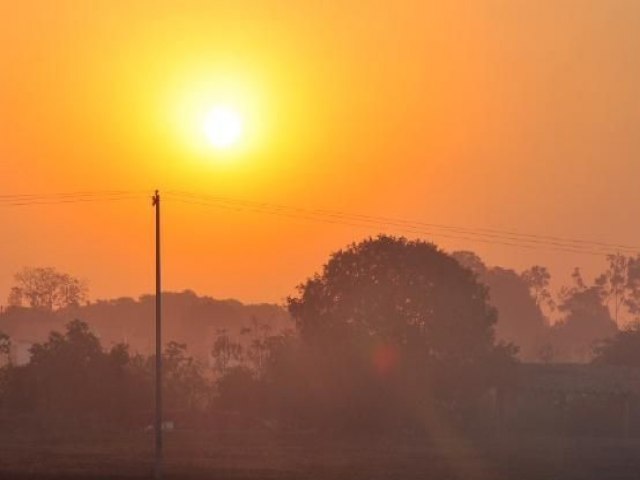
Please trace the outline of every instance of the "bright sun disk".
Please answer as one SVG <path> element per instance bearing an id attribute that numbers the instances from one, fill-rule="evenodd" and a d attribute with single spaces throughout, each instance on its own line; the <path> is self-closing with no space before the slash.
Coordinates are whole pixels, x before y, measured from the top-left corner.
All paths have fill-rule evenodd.
<path id="1" fill-rule="evenodd" d="M 206 136 L 209 141 L 214 147 L 222 149 L 228 148 L 234 145 L 241 139 L 243 132 L 243 121 L 241 116 L 235 109 L 219 106 L 212 109 L 204 118 L 203 129 Z"/>

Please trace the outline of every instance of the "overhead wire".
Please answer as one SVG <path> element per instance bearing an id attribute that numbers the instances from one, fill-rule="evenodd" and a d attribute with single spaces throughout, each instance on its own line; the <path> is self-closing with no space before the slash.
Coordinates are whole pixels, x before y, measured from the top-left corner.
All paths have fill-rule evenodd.
<path id="1" fill-rule="evenodd" d="M 148 194 L 140 191 L 129 191 L 115 190 L 113 191 L 92 191 L 63 193 L 35 194 L 16 194 L 0 195 L 0 207 L 18 207 L 38 205 L 49 205 L 75 203 L 98 202 L 120 200 L 137 199 Z"/>
<path id="2" fill-rule="evenodd" d="M 595 255 L 601 256 L 607 254 L 638 254 L 640 248 L 629 245 L 547 235 L 515 232 L 516 231 L 467 227 L 389 217 L 346 212 L 335 210 L 303 208 L 299 206 L 248 200 L 183 191 L 170 190 L 163 193 L 163 199 L 180 203 L 204 206 L 212 208 L 251 212 L 324 223 L 405 233 L 512 247 L 531 249 L 544 249 L 572 253 Z M 8 194 L 0 195 L 0 207 L 18 207 L 128 200 L 149 197 L 150 191 L 114 190 L 27 194 Z"/>
<path id="3" fill-rule="evenodd" d="M 146 194 L 147 190 L 139 190 L 135 191 L 127 190 L 95 190 L 93 191 L 84 191 L 62 192 L 41 193 L 1 194 L 0 196 L 0 200 L 7 199 L 25 198 L 56 197 L 94 196 L 117 194 Z"/>
<path id="4" fill-rule="evenodd" d="M 315 210 L 261 202 L 254 202 L 186 192 L 169 191 L 164 195 L 177 201 L 221 208 L 230 208 L 305 219 L 363 227 L 383 227 L 440 237 L 526 248 L 543 248 L 576 253 L 586 253 L 596 255 L 602 255 L 608 253 L 624 253 L 635 254 L 640 251 L 640 247 L 576 239 L 529 234 L 520 234 L 515 232 L 437 224 L 386 217 L 380 217 L 327 210 Z"/>
<path id="5" fill-rule="evenodd" d="M 265 213 L 282 217 L 299 219 L 332 224 L 350 226 L 362 228 L 369 228 L 376 226 L 370 223 L 358 223 L 341 220 L 310 216 L 301 214 L 262 210 L 249 207 L 235 207 L 227 205 L 219 205 L 210 203 L 178 199 L 170 199 L 179 203 L 212 207 L 238 211 L 239 210 L 248 211 L 256 213 Z M 498 241 L 493 241 L 443 233 L 434 232 L 406 227 L 404 228 L 398 228 L 397 231 L 402 231 L 406 233 L 424 234 L 437 237 L 471 241 L 484 243 L 497 244 L 507 246 L 533 249 L 537 248 L 532 245 L 521 244 Z M 601 255 L 601 253 L 578 250 L 572 250 L 564 249 L 573 253 L 589 253 L 595 255 Z"/>

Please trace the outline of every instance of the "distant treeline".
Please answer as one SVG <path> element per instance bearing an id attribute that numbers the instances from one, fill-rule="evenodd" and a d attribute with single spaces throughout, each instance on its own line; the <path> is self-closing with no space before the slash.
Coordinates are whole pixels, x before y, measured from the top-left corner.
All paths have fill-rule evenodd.
<path id="1" fill-rule="evenodd" d="M 294 331 L 273 333 L 269 324 L 253 321 L 241 332 L 246 340 L 241 342 L 220 328 L 211 349 L 212 369 L 187 354 L 186 345 L 171 341 L 165 349 L 166 408 L 176 416 L 193 416 L 216 412 L 241 412 L 243 418 L 269 419 L 291 426 L 332 426 L 343 428 L 395 428 L 438 423 L 435 412 L 457 414 L 474 410 L 477 401 L 489 388 L 508 383 L 516 347 L 496 342 L 493 329 L 498 314 L 488 302 L 487 291 L 472 272 L 431 244 L 381 236 L 334 253 L 322 272 L 308 279 L 287 302 L 288 311 L 294 321 Z M 2 407 L 4 411 L 44 420 L 92 418 L 92 422 L 128 423 L 149 417 L 154 357 L 131 352 L 124 342 L 106 349 L 85 322 L 70 321 L 64 333 L 53 332 L 46 341 L 32 345 L 27 365 L 7 365 L 2 374 Z"/>
<path id="2" fill-rule="evenodd" d="M 11 337 L 14 348 L 14 361 L 21 364 L 28 359 L 28 349 L 32 344 L 45 341 L 51 330 L 63 330 L 68 322 L 80 318 L 89 325 L 93 333 L 97 335 L 105 347 L 125 342 L 133 353 L 150 354 L 154 349 L 154 318 L 155 298 L 149 294 L 136 299 L 126 297 L 110 300 L 100 300 L 88 303 L 66 305 L 58 309 L 35 308 L 26 303 L 7 307 L 0 315 L 0 330 Z M 163 292 L 163 321 L 165 337 L 180 343 L 188 343 L 191 354 L 206 363 L 218 332 L 224 330 L 233 336 L 240 336 L 242 329 L 256 322 L 267 325 L 275 332 L 292 328 L 291 318 L 283 307 L 270 304 L 247 305 L 235 300 L 219 300 L 208 297 L 201 297 L 190 291 L 179 292 Z"/>
<path id="3" fill-rule="evenodd" d="M 380 235 L 334 253 L 322 270 L 300 285 L 286 306 L 291 328 L 287 329 L 286 315 L 274 306 L 242 307 L 236 302 L 217 302 L 187 293 L 166 295 L 167 317 L 182 318 L 181 331 L 170 323 L 164 353 L 167 418 L 186 424 L 201 425 L 205 422 L 251 422 L 295 428 L 336 428 L 357 431 L 376 429 L 444 432 L 453 425 L 467 427 L 500 415 L 505 394 L 517 387 L 517 346 L 503 340 L 508 334 L 496 335 L 501 329 L 498 310 L 510 312 L 507 301 L 528 303 L 534 322 L 551 331 L 561 331 L 585 318 L 611 321 L 605 304 L 606 282 L 601 279 L 589 287 L 576 272 L 574 286 L 563 291 L 557 308 L 568 315 L 563 323 L 548 328 L 542 314 L 543 302 L 551 303 L 546 270 L 537 267 L 521 275 L 500 269 L 488 269 L 470 253 L 447 254 L 430 243 Z M 53 322 L 63 313 L 113 313 L 91 324 L 75 319 L 31 347 L 27 364 L 12 363 L 11 335 L 0 335 L 0 354 L 7 360 L 0 372 L 0 413 L 4 422 L 21 420 L 43 424 L 104 424 L 143 427 L 151 423 L 155 358 L 142 348 L 132 348 L 131 340 L 143 336 L 152 341 L 153 329 L 140 324 L 154 317 L 151 297 L 79 306 L 78 298 L 72 298 L 56 311 L 43 306 L 26 308 L 27 284 L 13 291 L 13 305 L 3 316 L 33 326 L 36 311 Z M 595 349 L 595 363 L 638 365 L 638 329 L 617 333 L 614 327 L 611 338 Z M 206 323 L 213 306 L 246 314 L 234 326 Z M 192 353 L 183 338 L 194 339 L 201 351 L 205 329 L 213 329 L 206 355 Z M 118 341 L 101 333 L 110 322 L 130 330 Z M 137 316 L 123 320 L 115 315 L 128 309 Z M 244 310 L 266 312 L 262 320 Z"/>
<path id="4" fill-rule="evenodd" d="M 585 280 L 577 268 L 572 275 L 572 284 L 553 292 L 550 287 L 551 275 L 545 267 L 535 266 L 520 273 L 500 267 L 487 267 L 475 253 L 461 251 L 450 254 L 461 264 L 475 273 L 479 281 L 488 287 L 488 302 L 497 309 L 498 317 L 495 329 L 497 339 L 518 346 L 517 359 L 530 362 L 588 362 L 602 341 L 633 325 L 637 321 L 640 310 L 640 261 L 636 258 L 617 255 L 608 257 L 608 268 L 591 283 Z M 126 343 L 133 352 L 148 354 L 153 350 L 153 321 L 154 298 L 148 295 L 136 299 L 125 298 L 87 302 L 87 286 L 78 279 L 50 268 L 26 268 L 17 274 L 5 308 L 0 311 L 0 331 L 12 338 L 16 362 L 26 362 L 30 344 L 44 341 L 51 330 L 60 330 L 70 321 L 79 318 L 87 323 L 105 346 Z M 286 307 L 270 304 L 244 305 L 234 300 L 217 300 L 187 291 L 179 293 L 163 292 L 165 327 L 169 339 L 188 344 L 192 355 L 205 363 L 209 361 L 212 345 L 221 329 L 236 340 L 245 326 L 256 322 L 267 325 L 274 332 L 293 328 L 293 322 Z"/>
<path id="5" fill-rule="evenodd" d="M 550 289 L 551 275 L 545 267 L 535 266 L 520 273 L 510 269 L 486 266 L 478 256 L 471 252 L 453 252 L 453 256 L 463 265 L 476 273 L 478 279 L 489 288 L 489 302 L 497 308 L 500 317 L 495 327 L 498 339 L 517 345 L 519 350 L 518 358 L 524 361 L 547 363 L 585 363 L 591 361 L 602 342 L 613 337 L 623 328 L 632 328 L 640 316 L 640 257 L 629 257 L 614 255 L 607 257 L 609 267 L 591 283 L 584 279 L 578 267 L 572 272 L 572 284 L 560 287 L 556 293 Z"/>

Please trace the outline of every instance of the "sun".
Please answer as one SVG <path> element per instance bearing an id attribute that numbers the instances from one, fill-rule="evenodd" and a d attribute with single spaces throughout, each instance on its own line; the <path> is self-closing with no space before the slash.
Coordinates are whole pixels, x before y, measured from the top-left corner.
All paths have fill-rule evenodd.
<path id="1" fill-rule="evenodd" d="M 211 109 L 204 117 L 202 128 L 205 135 L 212 146 L 218 149 L 227 149 L 239 143 L 242 138 L 244 131 L 244 124 L 243 119 L 239 112 L 232 107 L 219 105 Z"/>

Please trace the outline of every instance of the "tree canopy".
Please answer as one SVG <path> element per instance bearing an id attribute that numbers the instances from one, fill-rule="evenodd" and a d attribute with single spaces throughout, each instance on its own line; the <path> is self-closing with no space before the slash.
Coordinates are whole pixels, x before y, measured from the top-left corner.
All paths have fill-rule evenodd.
<path id="1" fill-rule="evenodd" d="M 350 246 L 333 254 L 321 271 L 298 287 L 298 295 L 288 299 L 289 310 L 297 325 L 303 350 L 311 366 L 308 374 L 315 379 L 316 391 L 352 393 L 351 404 L 370 403 L 372 391 L 390 393 L 389 384 L 394 383 L 393 394 L 407 392 L 418 386 L 419 393 L 412 390 L 411 400 L 421 397 L 439 397 L 447 402 L 457 402 L 472 389 L 481 389 L 498 382 L 515 351 L 510 346 L 495 344 L 494 327 L 497 320 L 496 310 L 489 304 L 486 287 L 478 282 L 474 273 L 463 267 L 453 258 L 429 243 L 388 236 L 380 236 Z"/>
<path id="2" fill-rule="evenodd" d="M 351 246 L 332 255 L 322 272 L 299 287 L 299 296 L 288 298 L 289 309 L 305 341 L 313 343 L 322 342 L 332 343 L 364 338 L 375 338 L 403 345 L 418 343 L 430 356 L 443 360 L 469 358 L 485 354 L 494 348 L 494 334 L 493 327 L 497 320 L 496 310 L 487 303 L 487 289 L 475 279 L 474 275 L 432 244 L 386 236 L 380 236 Z"/>
<path id="3" fill-rule="evenodd" d="M 62 272 L 50 267 L 40 267 L 34 268 L 26 267 L 14 275 L 15 284 L 10 291 L 8 302 L 10 306 L 24 306 L 51 311 L 71 306 L 76 306 L 86 300 L 88 289 L 85 282 L 67 273 Z"/>

